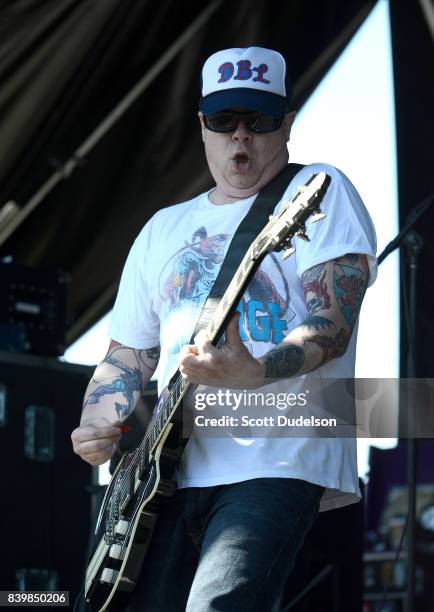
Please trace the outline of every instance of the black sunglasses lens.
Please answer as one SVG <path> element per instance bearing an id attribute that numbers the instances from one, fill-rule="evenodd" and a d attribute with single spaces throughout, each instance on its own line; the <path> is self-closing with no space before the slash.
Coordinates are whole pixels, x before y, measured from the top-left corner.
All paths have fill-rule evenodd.
<path id="1" fill-rule="evenodd" d="M 282 119 L 261 113 L 256 113 L 249 118 L 246 116 L 245 122 L 247 128 L 251 131 L 258 133 L 264 133 L 271 132 L 277 129 L 282 124 Z"/>
<path id="2" fill-rule="evenodd" d="M 229 112 L 217 112 L 204 117 L 205 126 L 210 130 L 216 132 L 222 132 L 222 133 L 234 131 L 236 128 L 239 120 L 239 116 Z"/>
<path id="3" fill-rule="evenodd" d="M 258 112 L 248 113 L 240 113 L 223 111 L 204 116 L 204 122 L 207 129 L 216 132 L 226 133 L 235 131 L 239 122 L 243 120 L 248 130 L 257 133 L 264 133 L 271 132 L 279 128 L 284 118 L 278 118 Z"/>

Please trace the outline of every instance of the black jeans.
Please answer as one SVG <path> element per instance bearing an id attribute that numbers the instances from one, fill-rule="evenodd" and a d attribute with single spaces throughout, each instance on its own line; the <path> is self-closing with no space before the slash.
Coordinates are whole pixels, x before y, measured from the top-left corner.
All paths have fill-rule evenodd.
<path id="1" fill-rule="evenodd" d="M 323 487 L 295 479 L 275 478 L 260 478 L 229 485 L 201 488 L 180 489 L 165 505 L 160 515 L 138 584 L 133 594 L 129 610 L 149 612 L 197 612 L 222 611 L 228 612 L 249 611 L 265 612 L 279 609 L 279 602 L 285 582 L 293 566 L 297 552 L 317 515 Z"/>

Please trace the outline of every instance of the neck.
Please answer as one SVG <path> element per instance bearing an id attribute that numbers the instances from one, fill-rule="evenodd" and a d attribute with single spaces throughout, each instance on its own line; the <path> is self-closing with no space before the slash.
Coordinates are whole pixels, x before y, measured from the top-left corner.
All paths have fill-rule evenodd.
<path id="1" fill-rule="evenodd" d="M 208 195 L 209 200 L 216 205 L 230 204 L 251 197 L 255 193 L 250 193 L 247 195 L 230 195 L 221 190 L 217 185 Z"/>

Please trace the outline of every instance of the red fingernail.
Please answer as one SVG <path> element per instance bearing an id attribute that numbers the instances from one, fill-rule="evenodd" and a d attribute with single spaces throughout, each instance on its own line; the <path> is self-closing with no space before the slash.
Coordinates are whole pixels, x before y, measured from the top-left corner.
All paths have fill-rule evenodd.
<path id="1" fill-rule="evenodd" d="M 132 427 L 127 425 L 122 425 L 120 428 L 121 432 L 124 433 L 130 432 L 132 429 Z"/>

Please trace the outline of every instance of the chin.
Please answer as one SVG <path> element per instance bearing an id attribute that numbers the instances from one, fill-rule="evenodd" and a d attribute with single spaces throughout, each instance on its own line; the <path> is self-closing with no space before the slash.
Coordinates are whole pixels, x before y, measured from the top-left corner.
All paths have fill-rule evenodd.
<path id="1" fill-rule="evenodd" d="M 232 181 L 232 186 L 236 188 L 245 190 L 247 189 L 251 189 L 253 194 L 257 192 L 258 177 L 245 176 L 241 176 L 236 178 L 238 179 Z"/>
<path id="2" fill-rule="evenodd" d="M 229 180 L 228 182 L 234 186 L 239 185 L 243 187 L 249 185 L 254 186 L 259 180 L 258 172 L 254 172 L 250 169 L 242 169 L 240 170 L 232 171 L 229 175 Z"/>

